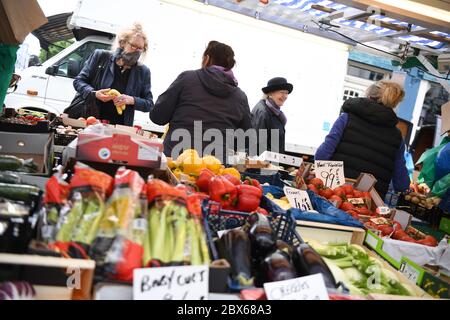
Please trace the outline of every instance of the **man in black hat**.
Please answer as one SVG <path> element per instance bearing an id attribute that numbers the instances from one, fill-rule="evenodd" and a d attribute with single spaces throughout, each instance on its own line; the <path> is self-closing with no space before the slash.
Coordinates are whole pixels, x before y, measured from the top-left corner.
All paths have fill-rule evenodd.
<path id="1" fill-rule="evenodd" d="M 258 132 L 259 138 L 259 155 L 266 150 L 281 153 L 285 153 L 285 126 L 287 121 L 286 117 L 280 108 L 285 102 L 293 89 L 293 85 L 287 82 L 286 78 L 277 77 L 268 81 L 267 87 L 261 88 L 264 94 L 263 99 L 258 102 L 252 111 L 252 127 L 257 130 L 266 130 L 267 134 L 267 141 L 262 140 L 264 136 Z"/>

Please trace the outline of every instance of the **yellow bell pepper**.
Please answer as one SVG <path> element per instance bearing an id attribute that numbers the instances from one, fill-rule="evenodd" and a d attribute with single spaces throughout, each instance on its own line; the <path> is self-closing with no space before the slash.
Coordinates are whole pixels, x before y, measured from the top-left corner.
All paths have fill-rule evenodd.
<path id="1" fill-rule="evenodd" d="M 177 168 L 176 162 L 174 161 L 173 160 L 171 157 L 168 157 L 167 160 L 167 164 L 168 168 L 172 170 Z"/>
<path id="2" fill-rule="evenodd" d="M 198 155 L 192 154 L 192 155 L 185 158 L 181 164 L 181 168 L 183 172 L 184 173 L 190 175 L 199 176 L 202 169 L 206 168 L 206 166 Z"/>
<path id="3" fill-rule="evenodd" d="M 209 155 L 204 157 L 203 156 L 202 160 L 206 167 L 207 168 L 216 174 L 219 174 L 222 167 L 222 164 L 220 160 L 213 156 Z"/>
<path id="4" fill-rule="evenodd" d="M 188 149 L 182 152 L 176 160 L 175 162 L 176 166 L 180 166 L 186 158 L 194 156 L 195 157 L 200 157 L 195 149 Z"/>
<path id="5" fill-rule="evenodd" d="M 240 180 L 241 180 L 241 176 L 238 170 L 234 168 L 226 168 L 222 170 L 221 175 L 229 174 L 234 176 L 238 178 Z"/>

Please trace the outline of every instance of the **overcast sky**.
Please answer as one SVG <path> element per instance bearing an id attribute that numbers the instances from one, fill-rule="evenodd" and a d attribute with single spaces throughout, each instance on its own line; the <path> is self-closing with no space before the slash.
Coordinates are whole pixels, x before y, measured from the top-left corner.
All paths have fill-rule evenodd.
<path id="1" fill-rule="evenodd" d="M 69 12 L 73 11 L 78 1 L 79 0 L 38 0 L 38 2 L 43 11 L 46 16 L 50 16 L 61 13 Z M 29 53 L 38 55 L 40 51 L 40 47 L 39 42 L 36 37 L 30 34 L 24 41 L 29 44 Z"/>

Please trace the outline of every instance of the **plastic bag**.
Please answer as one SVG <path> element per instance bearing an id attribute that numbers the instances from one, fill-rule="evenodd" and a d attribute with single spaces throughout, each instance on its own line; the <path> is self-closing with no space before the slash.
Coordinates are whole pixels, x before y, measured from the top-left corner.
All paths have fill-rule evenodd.
<path id="1" fill-rule="evenodd" d="M 303 220 L 326 223 L 332 224 L 336 224 L 354 227 L 358 227 L 362 228 L 363 224 L 343 211 L 335 207 L 328 201 L 318 196 L 312 190 L 307 190 L 309 196 L 314 209 L 319 212 L 319 214 L 298 210 L 300 209 L 293 208 L 287 211 L 292 213 L 297 220 Z M 284 192 L 282 188 L 275 186 L 263 186 L 264 194 L 271 193 L 276 198 L 284 197 Z"/>
<path id="2" fill-rule="evenodd" d="M 436 182 L 433 187 L 431 193 L 432 191 L 432 194 L 438 197 L 442 198 L 443 196 L 450 187 L 450 173 L 448 174 Z"/>
<path id="3" fill-rule="evenodd" d="M 423 164 L 421 172 L 418 178 L 418 183 L 425 183 L 430 187 L 434 186 L 435 179 L 435 161 L 440 150 L 450 141 L 450 137 L 445 137 L 442 141 L 440 145 L 434 148 L 428 150 L 423 153 L 417 163 L 418 164 L 422 163 Z"/>
<path id="4" fill-rule="evenodd" d="M 140 199 L 145 183 L 137 172 L 121 167 L 116 173 L 114 181 L 114 191 L 106 203 L 95 240 L 92 245 L 89 254 L 95 260 L 98 267 L 97 274 L 117 280 L 132 281 L 133 269 L 142 267 L 143 244 L 139 240 L 144 240 L 146 233 L 146 225 L 143 226 L 138 223 L 135 223 L 135 219 L 140 219 L 145 218 L 146 211 L 142 213 L 142 208 Z"/>
<path id="5" fill-rule="evenodd" d="M 450 173 L 450 143 L 447 143 L 439 152 L 437 155 L 435 162 L 435 179 L 438 180 Z"/>

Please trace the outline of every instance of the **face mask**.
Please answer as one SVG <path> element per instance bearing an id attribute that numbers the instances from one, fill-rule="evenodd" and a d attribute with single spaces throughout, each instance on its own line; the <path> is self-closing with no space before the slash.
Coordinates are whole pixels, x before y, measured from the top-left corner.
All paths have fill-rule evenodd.
<path id="1" fill-rule="evenodd" d="M 136 51 L 132 52 L 124 53 L 122 48 L 118 48 L 117 51 L 117 57 L 122 59 L 123 63 L 128 66 L 134 66 L 138 61 L 141 55 L 141 53 L 140 51 Z"/>

